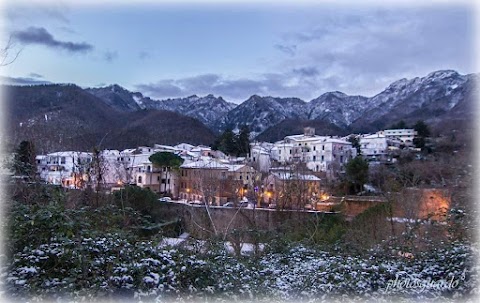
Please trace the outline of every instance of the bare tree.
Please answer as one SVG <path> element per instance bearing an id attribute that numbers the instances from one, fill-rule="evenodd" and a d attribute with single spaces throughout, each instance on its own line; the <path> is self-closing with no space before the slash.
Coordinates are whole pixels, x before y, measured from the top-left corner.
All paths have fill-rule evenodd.
<path id="1" fill-rule="evenodd" d="M 20 54 L 22 50 L 23 49 L 16 49 L 16 46 L 12 38 L 12 36 L 10 36 L 6 44 L 3 48 L 0 49 L 0 67 L 2 66 L 6 66 L 11 64 L 17 59 Z"/>

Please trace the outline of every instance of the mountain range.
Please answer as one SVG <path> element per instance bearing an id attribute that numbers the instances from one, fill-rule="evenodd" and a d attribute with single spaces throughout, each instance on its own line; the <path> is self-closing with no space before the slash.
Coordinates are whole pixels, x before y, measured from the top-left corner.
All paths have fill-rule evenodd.
<path id="1" fill-rule="evenodd" d="M 211 95 L 200 97 L 195 95 L 183 98 L 155 100 L 138 92 L 132 92 L 116 84 L 104 87 L 83 89 L 74 85 L 6 86 L 7 96 L 9 134 L 15 137 L 27 136 L 29 132 L 40 132 L 43 136 L 53 131 L 57 137 L 47 140 L 57 148 L 71 141 L 71 147 L 80 136 L 86 143 L 80 146 L 93 146 L 101 140 L 106 147 L 119 148 L 157 143 L 172 144 L 184 141 L 196 144 L 210 144 L 214 139 L 215 135 L 226 129 L 236 129 L 247 124 L 257 140 L 274 141 L 287 135 L 301 132 L 303 126 L 314 126 L 320 134 L 340 135 L 352 132 L 370 132 L 385 128 L 401 120 L 410 125 L 421 119 L 436 129 L 459 127 L 469 121 L 473 121 L 473 107 L 476 90 L 477 74 L 462 75 L 452 70 L 439 70 L 422 77 L 395 81 L 380 93 L 370 97 L 348 95 L 338 91 L 325 93 L 309 102 L 296 98 L 284 98 L 253 95 L 239 105 Z M 55 143 L 56 138 L 62 143 Z M 54 147 L 43 147 L 49 150 Z M 74 131 L 67 128 L 74 127 Z"/>

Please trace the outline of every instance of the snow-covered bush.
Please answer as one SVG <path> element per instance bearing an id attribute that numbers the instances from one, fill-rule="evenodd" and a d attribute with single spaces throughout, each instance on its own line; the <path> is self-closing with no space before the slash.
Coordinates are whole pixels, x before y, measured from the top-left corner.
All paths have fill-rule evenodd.
<path id="1" fill-rule="evenodd" d="M 185 249 L 159 247 L 150 241 L 138 242 L 129 242 L 117 234 L 108 234 L 103 237 L 89 238 L 45 244 L 27 248 L 13 256 L 6 275 L 5 286 L 8 295 L 17 299 L 36 298 L 65 299 L 71 297 L 93 299 L 121 296 L 133 300 L 175 299 L 258 300 L 308 300 L 346 296 L 364 299 L 377 298 L 433 299 L 466 297 L 475 292 L 478 279 L 478 268 L 474 263 L 477 248 L 457 242 L 410 258 L 374 253 L 359 256 L 321 251 L 301 245 L 293 246 L 282 252 L 269 251 L 259 258 L 239 258 L 219 250 L 201 254 L 195 254 Z M 408 280 L 411 285 L 404 284 Z"/>

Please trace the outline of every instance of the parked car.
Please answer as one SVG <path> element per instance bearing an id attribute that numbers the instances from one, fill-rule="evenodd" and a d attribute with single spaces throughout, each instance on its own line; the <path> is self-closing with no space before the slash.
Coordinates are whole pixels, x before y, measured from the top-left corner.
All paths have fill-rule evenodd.
<path id="1" fill-rule="evenodd" d="M 270 203 L 268 206 L 268 208 L 272 209 L 276 209 L 277 207 L 278 206 L 274 203 Z"/>
<path id="2" fill-rule="evenodd" d="M 203 202 L 199 200 L 192 200 L 188 202 L 191 204 L 197 204 L 198 205 L 203 204 Z"/>
<path id="3" fill-rule="evenodd" d="M 159 202 L 170 202 L 173 200 L 169 197 L 163 197 L 157 200 L 161 201 Z"/>
<path id="4" fill-rule="evenodd" d="M 223 207 L 234 207 L 234 203 L 232 202 L 228 202 L 224 204 L 223 203 Z"/>

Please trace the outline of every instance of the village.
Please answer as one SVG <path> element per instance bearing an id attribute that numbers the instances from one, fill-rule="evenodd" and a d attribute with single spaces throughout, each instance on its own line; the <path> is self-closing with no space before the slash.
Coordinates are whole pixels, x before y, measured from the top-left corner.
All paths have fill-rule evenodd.
<path id="1" fill-rule="evenodd" d="M 152 147 L 142 146 L 124 150 L 101 150 L 96 153 L 75 151 L 64 151 L 35 156 L 38 174 L 46 183 L 56 185 L 69 189 L 94 189 L 98 191 L 111 192 L 120 190 L 127 185 L 134 185 L 157 193 L 161 202 L 176 202 L 192 204 L 205 204 L 213 206 L 302 210 L 328 211 L 347 197 L 334 197 L 329 191 L 327 184 L 331 184 L 345 174 L 345 164 L 359 155 L 371 166 L 388 165 L 394 163 L 399 152 L 406 151 L 417 155 L 420 151 L 413 143 L 418 133 L 413 129 L 388 129 L 372 134 L 362 134 L 340 137 L 316 135 L 314 128 L 306 127 L 303 134 L 286 136 L 283 140 L 274 143 L 262 142 L 250 142 L 250 154 L 246 157 L 232 157 L 206 146 L 195 146 L 185 143 L 172 146 L 156 144 Z M 154 164 L 150 159 L 155 153 L 170 153 L 182 158 L 182 163 L 178 167 L 160 166 Z M 370 194 L 374 193 L 378 190 L 365 184 L 361 191 Z"/>

